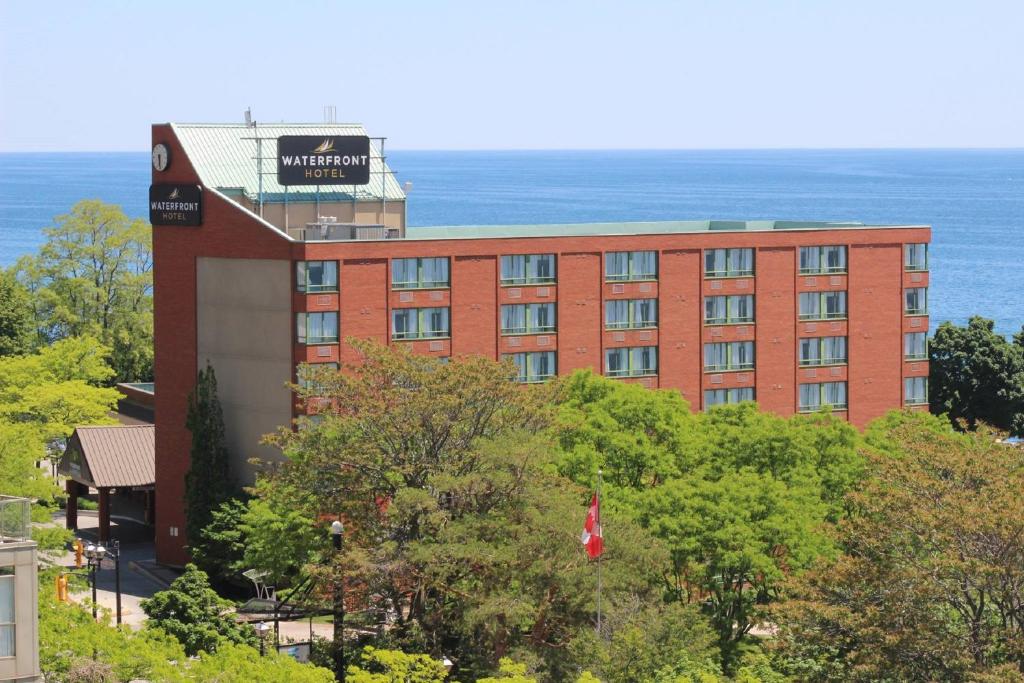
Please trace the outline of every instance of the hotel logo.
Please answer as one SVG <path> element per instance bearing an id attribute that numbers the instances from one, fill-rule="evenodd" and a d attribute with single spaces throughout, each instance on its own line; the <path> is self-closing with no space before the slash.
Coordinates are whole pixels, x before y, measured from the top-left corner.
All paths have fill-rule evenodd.
<path id="1" fill-rule="evenodd" d="M 278 139 L 278 182 L 283 185 L 364 185 L 370 182 L 370 145 L 368 136 L 282 136 Z"/>
<path id="2" fill-rule="evenodd" d="M 200 186 L 196 185 L 155 184 L 150 186 L 149 198 L 150 216 L 150 223 L 155 226 L 200 226 L 202 222 L 202 191 Z"/>

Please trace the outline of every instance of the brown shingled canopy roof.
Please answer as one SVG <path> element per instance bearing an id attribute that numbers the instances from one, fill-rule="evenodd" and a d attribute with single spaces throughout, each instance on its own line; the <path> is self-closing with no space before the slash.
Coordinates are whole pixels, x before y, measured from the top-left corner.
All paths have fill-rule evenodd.
<path id="1" fill-rule="evenodd" d="M 114 425 L 110 426 L 78 426 L 69 441 L 58 467 L 60 472 L 83 484 L 97 488 L 146 487 L 155 485 L 154 425 Z"/>

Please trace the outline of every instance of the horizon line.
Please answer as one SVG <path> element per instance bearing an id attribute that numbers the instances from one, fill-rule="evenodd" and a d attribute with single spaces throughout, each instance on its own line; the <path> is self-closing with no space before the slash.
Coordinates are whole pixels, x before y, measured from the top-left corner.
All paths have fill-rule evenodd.
<path id="1" fill-rule="evenodd" d="M 740 152 L 763 151 L 959 151 L 1024 151 L 1024 145 L 1016 146 L 865 146 L 808 147 L 790 146 L 736 147 L 573 147 L 519 148 L 483 147 L 479 148 L 457 147 L 448 148 L 426 147 L 393 147 L 388 152 L 479 152 L 483 153 L 504 152 Z M 0 150 L 0 155 L 29 154 L 142 154 L 150 152 L 145 148 L 126 150 L 94 149 L 66 150 Z"/>

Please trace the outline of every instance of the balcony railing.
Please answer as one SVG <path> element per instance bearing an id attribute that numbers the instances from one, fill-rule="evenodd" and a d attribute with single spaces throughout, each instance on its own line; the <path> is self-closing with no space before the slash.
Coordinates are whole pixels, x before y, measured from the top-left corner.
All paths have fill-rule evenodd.
<path id="1" fill-rule="evenodd" d="M 31 535 L 31 503 L 28 499 L 9 496 L 0 495 L 0 543 L 12 542 L 29 540 Z"/>

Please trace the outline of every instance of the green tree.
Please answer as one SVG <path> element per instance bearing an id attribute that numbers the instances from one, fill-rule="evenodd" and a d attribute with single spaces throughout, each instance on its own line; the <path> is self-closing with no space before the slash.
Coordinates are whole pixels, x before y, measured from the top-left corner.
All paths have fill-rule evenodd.
<path id="1" fill-rule="evenodd" d="M 929 343 L 930 368 L 929 387 L 929 399 L 931 411 L 937 414 L 946 413 L 956 426 L 962 422 L 968 429 L 974 429 L 981 421 L 1003 430 L 1016 429 L 1015 425 L 1024 426 L 1024 399 L 1024 344 L 1011 342 L 995 332 L 993 321 L 974 315 L 965 327 L 959 327 L 949 322 L 942 323 Z"/>
<path id="2" fill-rule="evenodd" d="M 186 476 L 185 510 L 186 514 L 186 535 L 190 544 L 201 542 L 203 529 L 211 524 L 214 512 L 221 504 L 230 499 L 232 491 L 222 409 L 217 394 L 217 383 L 213 367 L 207 362 L 207 366 L 199 371 L 195 387 L 189 395 L 186 426 L 191 433 L 190 466 Z"/>
<path id="3" fill-rule="evenodd" d="M 198 537 L 189 545 L 193 562 L 210 576 L 215 582 L 232 583 L 240 583 L 239 573 L 251 567 L 239 568 L 245 551 L 246 538 L 242 528 L 242 522 L 247 510 L 246 503 L 236 498 L 230 498 L 211 512 L 210 521 L 200 532 Z"/>
<path id="4" fill-rule="evenodd" d="M 347 667 L 346 676 L 347 683 L 443 683 L 448 676 L 443 663 L 424 654 L 407 654 L 400 651 L 378 649 L 367 645 L 360 654 L 358 664 L 351 664 Z"/>
<path id="5" fill-rule="evenodd" d="M 258 642 L 255 632 L 250 626 L 237 623 L 229 612 L 232 603 L 219 597 L 209 584 L 207 574 L 190 563 L 182 575 L 175 579 L 167 590 L 156 593 L 150 598 L 142 601 L 141 607 L 149 618 L 148 624 L 176 638 L 191 657 L 201 651 L 216 652 L 219 646 L 226 642 L 253 646 Z"/>
<path id="6" fill-rule="evenodd" d="M 69 213 L 57 217 L 53 226 L 43 230 L 47 240 L 37 255 L 21 257 L 17 266 L 19 279 L 32 294 L 36 328 L 42 344 L 73 336 L 95 336 L 110 349 L 110 359 L 118 381 L 152 380 L 152 265 L 151 228 L 145 221 L 128 219 L 119 207 L 96 200 L 82 200 Z"/>
<path id="7" fill-rule="evenodd" d="M 843 496 L 863 476 L 864 458 L 858 454 L 859 439 L 853 427 L 827 415 L 802 416 L 785 419 L 758 411 L 754 403 L 719 407 L 702 414 L 693 415 L 675 391 L 650 391 L 581 371 L 569 379 L 559 412 L 557 432 L 563 455 L 558 468 L 582 485 L 591 482 L 599 466 L 606 472 L 605 517 L 634 519 L 667 545 L 671 556 L 663 571 L 668 594 L 681 601 L 702 606 L 717 630 L 720 648 L 728 669 L 733 670 L 747 646 L 751 629 L 763 618 L 762 606 L 779 598 L 779 585 L 785 576 L 808 568 L 818 556 L 833 554 L 832 542 L 821 529 L 844 514 Z"/>
<path id="8" fill-rule="evenodd" d="M 833 560 L 823 559 L 813 571 L 790 579 L 790 599 L 775 606 L 773 617 L 779 627 L 778 642 L 790 672 L 807 681 L 931 680 L 958 681 L 993 679 L 1000 667 L 1024 668 L 1024 504 L 1019 493 L 1024 483 L 1024 457 L 1019 450 L 995 443 L 993 433 L 985 429 L 961 435 L 913 419 L 888 419 L 894 425 L 887 437 L 890 453 L 869 453 L 869 475 L 858 489 L 848 494 L 852 513 L 836 528 L 836 539 L 843 553 Z"/>
<path id="9" fill-rule="evenodd" d="M 277 435 L 287 459 L 268 483 L 289 492 L 288 499 L 311 519 L 340 514 L 346 521 L 346 551 L 336 566 L 344 569 L 351 610 L 371 606 L 393 621 L 380 644 L 408 651 L 450 656 L 457 664 L 456 676 L 466 679 L 493 671 L 501 657 L 528 655 L 543 680 L 563 681 L 579 668 L 565 650 L 581 629 L 593 626 L 595 573 L 578 540 L 588 494 L 552 471 L 553 448 L 544 430 L 550 423 L 549 397 L 558 386 L 524 387 L 510 380 L 512 367 L 475 356 L 444 364 L 394 348 L 353 341 L 363 354 L 363 363 L 344 372 L 302 370 L 314 388 L 299 392 L 332 409 Z M 662 593 L 659 569 L 667 559 L 662 547 L 628 519 L 620 521 L 604 561 L 604 590 L 609 602 L 627 595 L 657 601 Z"/>
<path id="10" fill-rule="evenodd" d="M 29 354 L 35 346 L 33 309 L 28 291 L 19 283 L 13 271 L 0 271 L 0 356 Z"/>
<path id="11" fill-rule="evenodd" d="M 286 487 L 274 488 L 262 483 L 255 488 L 259 496 L 249 501 L 240 523 L 240 531 L 244 539 L 243 555 L 235 564 L 236 573 L 254 568 L 269 572 L 265 581 L 276 586 L 288 586 L 301 574 L 307 564 L 318 561 L 331 547 L 331 542 L 325 529 L 302 509 L 293 507 L 295 493 Z"/>

